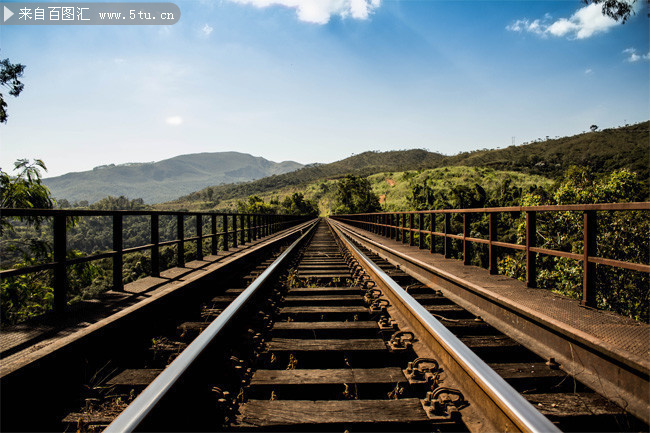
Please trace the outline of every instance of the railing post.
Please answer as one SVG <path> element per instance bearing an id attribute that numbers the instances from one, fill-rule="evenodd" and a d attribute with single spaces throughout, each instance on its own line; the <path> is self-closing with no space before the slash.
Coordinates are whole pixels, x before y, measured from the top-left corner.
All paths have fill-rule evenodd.
<path id="1" fill-rule="evenodd" d="M 259 215 L 253 215 L 253 223 L 254 227 L 252 232 L 253 238 L 253 240 L 257 240 L 259 236 L 258 235 L 258 229 Z"/>
<path id="2" fill-rule="evenodd" d="M 250 243 L 253 239 L 253 230 L 252 226 L 253 216 L 249 214 L 247 215 L 248 231 L 248 242 Z"/>
<path id="3" fill-rule="evenodd" d="M 392 226 L 393 237 L 392 238 L 396 241 L 400 240 L 399 239 L 399 214 L 392 214 L 392 222 L 391 226 Z"/>
<path id="4" fill-rule="evenodd" d="M 418 227 L 419 233 L 418 242 L 418 246 L 419 250 L 424 248 L 423 235 L 422 237 L 423 220 L 424 214 L 419 212 L 418 217 Z"/>
<path id="5" fill-rule="evenodd" d="M 447 236 L 449 232 L 450 228 L 450 213 L 446 212 L 445 214 L 444 212 L 444 257 L 446 258 L 450 258 L 451 256 L 451 239 Z"/>
<path id="6" fill-rule="evenodd" d="M 429 223 L 430 228 L 429 231 L 431 232 L 430 235 L 430 252 L 433 253 L 435 252 L 435 236 L 433 233 L 435 230 L 435 213 L 431 213 L 429 214 L 430 218 L 430 225 Z"/>
<path id="7" fill-rule="evenodd" d="M 469 265 L 471 260 L 471 246 L 470 241 L 467 240 L 470 234 L 470 230 L 471 214 L 467 212 L 463 212 L 463 261 L 464 265 Z"/>
<path id="8" fill-rule="evenodd" d="M 218 253 L 218 247 L 217 224 L 217 215 L 212 213 L 211 218 L 211 234 L 212 232 L 211 239 L 211 254 L 213 255 L 217 255 Z"/>
<path id="9" fill-rule="evenodd" d="M 177 216 L 177 224 L 178 246 L 178 250 L 177 267 L 185 267 L 185 259 L 184 255 L 185 251 L 184 244 L 184 215 L 179 213 Z"/>
<path id="10" fill-rule="evenodd" d="M 494 275 L 498 274 L 497 261 L 497 252 L 496 247 L 493 242 L 497 241 L 497 226 L 498 228 L 497 219 L 497 212 L 490 212 L 489 215 L 489 273 Z"/>
<path id="11" fill-rule="evenodd" d="M 402 243 L 406 243 L 405 229 L 406 225 L 406 215 L 407 214 L 403 213 L 401 215 L 402 220 L 401 229 L 401 239 Z"/>
<path id="12" fill-rule="evenodd" d="M 242 245 L 246 244 L 246 232 L 248 229 L 246 226 L 246 215 L 242 214 L 239 217 L 239 223 L 241 226 L 241 231 L 239 235 L 241 240 Z"/>
<path id="13" fill-rule="evenodd" d="M 229 250 L 229 245 L 228 224 L 228 216 L 227 214 L 223 214 L 223 248 L 224 252 Z"/>
<path id="14" fill-rule="evenodd" d="M 596 279 L 596 263 L 589 263 L 589 257 L 596 256 L 597 250 L 597 228 L 596 211 L 584 211 L 583 240 L 584 240 L 583 257 L 583 292 L 582 303 L 587 306 L 596 307 L 596 289 L 595 285 Z"/>
<path id="15" fill-rule="evenodd" d="M 203 245 L 202 238 L 203 234 L 202 225 L 202 215 L 197 213 L 196 218 L 196 228 L 197 244 L 196 242 L 197 247 L 197 251 L 196 260 L 203 260 L 204 255 L 203 254 Z"/>
<path id="16" fill-rule="evenodd" d="M 530 251 L 530 248 L 536 247 L 536 211 L 526 211 L 526 275 L 527 287 L 532 288 L 536 288 L 536 256 L 534 252 Z"/>
<path id="17" fill-rule="evenodd" d="M 414 244 L 414 233 L 415 235 L 414 228 L 414 213 L 410 213 L 409 216 L 409 246 L 413 246 Z"/>
<path id="18" fill-rule="evenodd" d="M 124 291 L 123 278 L 123 218 L 121 213 L 113 213 L 113 248 L 114 252 L 113 261 L 113 290 L 118 291 Z"/>
<path id="19" fill-rule="evenodd" d="M 56 214 L 53 218 L 53 257 L 55 264 L 53 271 L 54 304 L 53 306 L 55 314 L 62 314 L 65 312 L 67 303 L 67 288 L 68 284 L 67 280 L 66 261 L 67 245 L 66 218 L 66 214 Z"/>
<path id="20" fill-rule="evenodd" d="M 232 215 L 232 219 L 233 227 L 232 226 L 233 234 L 233 248 L 236 248 L 238 244 L 238 240 L 237 238 L 238 234 L 237 229 L 237 215 L 235 214 Z"/>
<path id="21" fill-rule="evenodd" d="M 159 233 L 159 214 L 151 214 L 151 242 L 152 246 L 151 253 L 151 277 L 160 277 L 160 259 L 159 240 L 160 242 Z"/>

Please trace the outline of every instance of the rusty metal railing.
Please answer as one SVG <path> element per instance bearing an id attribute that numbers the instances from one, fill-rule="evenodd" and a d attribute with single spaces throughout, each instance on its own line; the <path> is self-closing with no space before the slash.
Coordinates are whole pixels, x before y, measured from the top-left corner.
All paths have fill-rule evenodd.
<path id="1" fill-rule="evenodd" d="M 343 215 L 332 215 L 333 219 L 345 222 L 382 236 L 415 246 L 415 234 L 418 234 L 418 248 L 425 248 L 425 236 L 430 235 L 429 247 L 432 254 L 439 251 L 434 237 L 442 238 L 442 247 L 440 251 L 447 258 L 451 257 L 451 240 L 458 240 L 462 242 L 462 257 L 464 265 L 470 265 L 470 250 L 472 243 L 488 245 L 488 269 L 491 274 L 497 274 L 497 248 L 511 249 L 524 252 L 526 260 L 526 282 L 528 287 L 536 288 L 537 266 L 537 254 L 567 258 L 583 262 L 582 303 L 588 306 L 596 306 L 595 273 L 597 264 L 650 273 L 650 265 L 601 257 L 596 256 L 597 211 L 650 211 L 650 202 L 637 202 L 635 203 L 622 203 L 571 205 L 526 206 L 483 208 L 371 213 Z M 583 254 L 538 247 L 536 242 L 537 216 L 539 212 L 583 212 Z M 525 213 L 525 244 L 497 241 L 497 216 L 502 213 L 521 213 Z M 470 236 L 470 225 L 473 215 L 488 214 L 488 235 L 486 239 Z M 462 234 L 451 233 L 451 215 L 460 215 L 462 219 Z M 442 220 L 442 231 L 437 230 L 440 224 L 435 220 L 439 214 Z"/>
<path id="2" fill-rule="evenodd" d="M 164 211 L 122 211 L 38 209 L 17 209 L 1 208 L 0 217 L 30 217 L 51 218 L 53 235 L 53 261 L 37 265 L 4 270 L 0 270 L 0 280 L 45 270 L 53 270 L 54 310 L 58 314 L 65 311 L 68 290 L 67 273 L 68 266 L 112 257 L 113 265 L 113 290 L 123 291 L 123 258 L 124 254 L 147 250 L 151 250 L 151 276 L 160 277 L 160 246 L 177 245 L 177 266 L 185 267 L 185 242 L 196 242 L 196 260 L 204 259 L 203 239 L 211 239 L 211 254 L 216 255 L 219 250 L 219 239 L 222 239 L 221 250 L 225 251 L 258 239 L 304 221 L 305 217 L 286 215 Z M 98 217 L 96 216 L 112 217 L 113 250 L 71 259 L 67 259 L 67 219 L 78 217 Z M 129 248 L 124 248 L 123 237 L 123 220 L 125 216 L 149 216 L 151 230 L 150 243 Z M 159 217 L 164 215 L 176 217 L 177 239 L 160 242 Z M 185 218 L 192 216 L 196 217 L 196 236 L 185 237 Z M 203 217 L 210 219 L 211 233 L 203 234 Z M 222 231 L 217 230 L 220 221 Z"/>

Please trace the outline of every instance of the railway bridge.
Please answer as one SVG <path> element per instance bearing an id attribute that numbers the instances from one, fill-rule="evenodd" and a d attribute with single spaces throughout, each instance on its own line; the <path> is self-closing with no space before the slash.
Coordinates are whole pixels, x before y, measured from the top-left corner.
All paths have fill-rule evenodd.
<path id="1" fill-rule="evenodd" d="M 630 244 L 601 236 L 603 226 L 624 231 L 626 218 L 649 218 L 650 203 L 492 208 L 342 215 L 314 219 L 293 216 L 183 212 L 1 209 L 3 218 L 40 218 L 43 226 L 51 227 L 52 261 L 0 271 L 4 284 L 26 276 L 45 275 L 53 290 L 53 311 L 14 325 L 4 325 L 0 337 L 1 429 L 5 431 L 479 431 L 647 431 L 650 420 L 650 325 L 602 309 L 604 275 L 623 285 L 641 281 L 646 303 L 648 263 L 602 254 Z M 91 262 L 109 263 L 113 285 L 95 299 L 71 303 L 69 275 L 72 267 Z M 71 220 L 99 218 L 112 226 L 111 249 L 87 255 L 69 256 Z M 563 263 L 581 285 L 580 300 L 548 290 L 548 263 Z M 547 246 L 542 228 L 571 230 L 576 243 L 570 250 Z M 151 274 L 131 282 L 125 271 L 125 257 L 140 253 L 148 262 Z M 142 245 L 124 245 L 125 232 L 134 218 L 147 224 L 149 242 Z M 161 253 L 173 246 L 174 266 L 163 270 Z M 161 224 L 174 226 L 173 239 L 161 239 Z M 549 225 L 549 215 L 561 215 L 571 224 Z M 504 275 L 504 263 L 512 264 L 510 271 L 521 279 Z"/>

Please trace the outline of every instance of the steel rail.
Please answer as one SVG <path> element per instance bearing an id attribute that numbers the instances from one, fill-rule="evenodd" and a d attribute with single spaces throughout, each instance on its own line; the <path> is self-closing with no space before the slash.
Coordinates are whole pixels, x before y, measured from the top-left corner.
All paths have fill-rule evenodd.
<path id="1" fill-rule="evenodd" d="M 406 309 L 418 322 L 423 330 L 436 340 L 439 344 L 470 377 L 473 382 L 491 399 L 513 425 L 521 431 L 530 432 L 560 432 L 558 428 L 525 399 L 501 377 L 463 343 L 418 302 L 355 246 L 334 221 L 332 226 L 346 245 L 363 265 L 371 270 L 390 290 L 399 303 L 396 307 Z"/>
<path id="2" fill-rule="evenodd" d="M 310 233 L 316 226 L 314 221 L 311 226 L 294 242 L 223 311 L 168 367 L 163 370 L 160 374 L 103 432 L 108 433 L 115 433 L 132 432 L 138 427 L 150 412 L 174 385 L 204 350 L 220 333 L 233 317 L 238 314 L 250 299 L 284 261 Z"/>

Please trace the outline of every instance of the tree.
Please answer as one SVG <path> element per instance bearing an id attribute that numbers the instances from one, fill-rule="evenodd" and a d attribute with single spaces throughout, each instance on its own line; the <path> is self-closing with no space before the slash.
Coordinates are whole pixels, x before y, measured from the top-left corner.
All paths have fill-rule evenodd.
<path id="1" fill-rule="evenodd" d="M 311 201 L 304 199 L 303 193 L 297 192 L 290 196 L 286 195 L 282 203 L 283 213 L 289 215 L 299 215 L 318 216 L 318 208 L 316 204 Z"/>
<path id="2" fill-rule="evenodd" d="M 624 24 L 634 12 L 632 6 L 638 0 L 582 0 L 584 4 L 602 4 L 602 13 L 617 21 L 621 20 Z"/>
<path id="3" fill-rule="evenodd" d="M 358 213 L 375 212 L 380 210 L 379 199 L 377 195 L 373 192 L 369 181 L 365 178 L 352 175 L 348 175 L 339 181 L 336 196 L 336 206 L 333 212 L 337 214 Z"/>
<path id="4" fill-rule="evenodd" d="M 590 130 L 593 132 L 597 131 L 598 127 L 598 126 L 594 124 L 590 126 Z"/>
<path id="5" fill-rule="evenodd" d="M 23 64 L 12 64 L 7 57 L 6 59 L 0 61 L 0 85 L 1 85 L 9 89 L 9 94 L 16 97 L 20 94 L 24 87 L 24 84 L 20 82 L 19 78 L 22 77 L 25 67 Z M 0 95 L 0 122 L 6 123 L 8 116 L 6 110 L 7 105 L 1 92 Z"/>
<path id="6" fill-rule="evenodd" d="M 23 208 L 50 209 L 54 207 L 55 202 L 51 195 L 49 189 L 41 181 L 41 170 L 48 171 L 42 160 L 36 159 L 30 163 L 28 159 L 18 159 L 14 165 L 14 170 L 19 171 L 16 176 L 12 176 L 0 169 L 0 208 Z M 0 233 L 1 235 L 5 228 L 11 229 L 11 225 L 4 219 L 0 219 Z M 28 217 L 23 219 L 30 223 L 38 225 L 42 218 L 40 217 Z"/>

